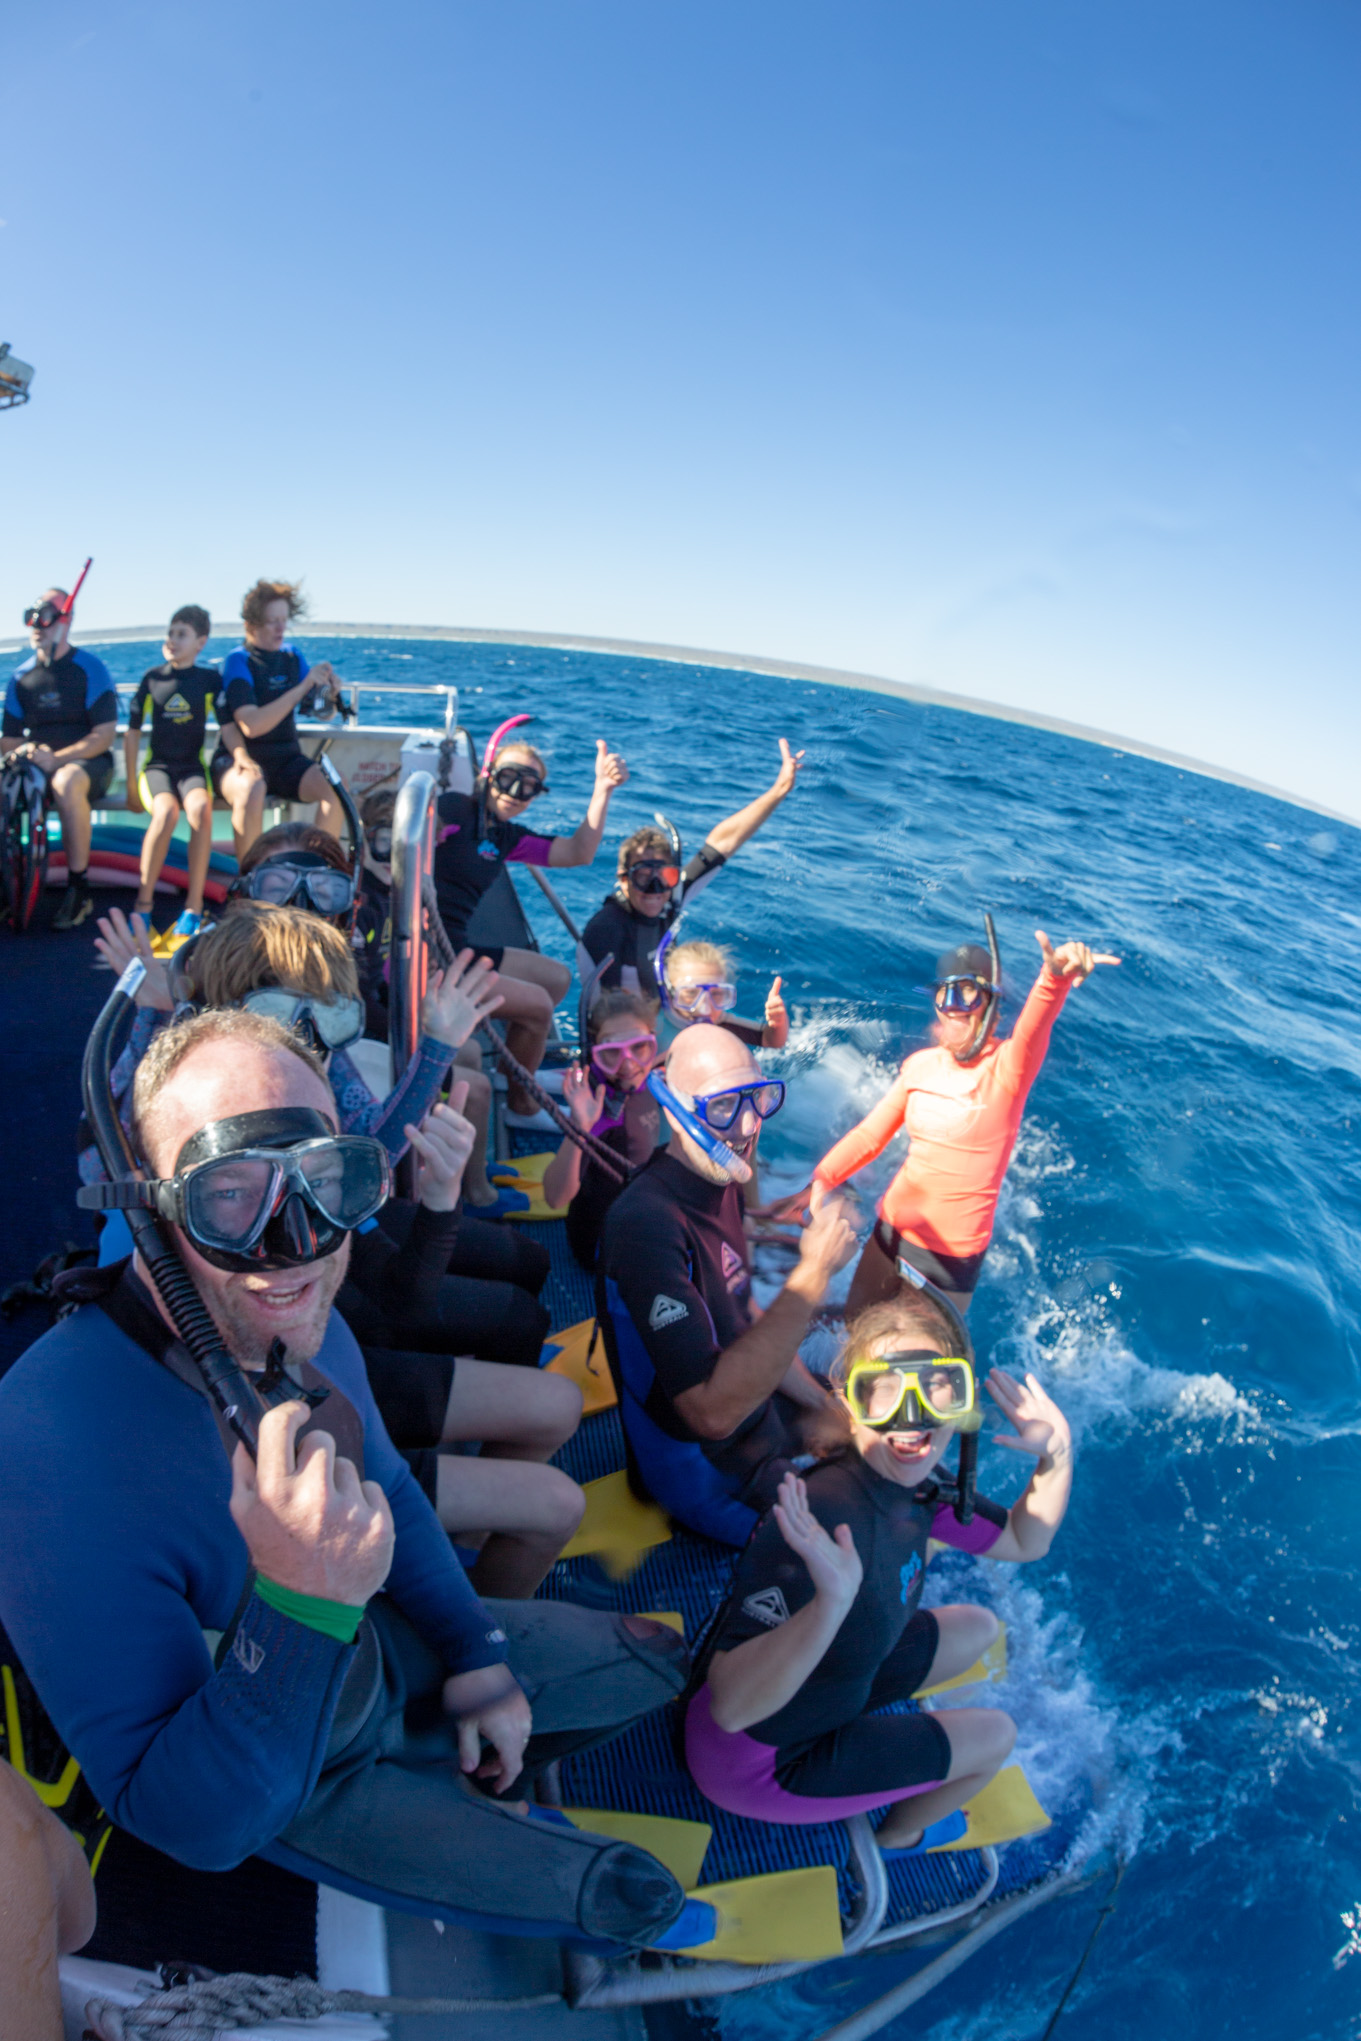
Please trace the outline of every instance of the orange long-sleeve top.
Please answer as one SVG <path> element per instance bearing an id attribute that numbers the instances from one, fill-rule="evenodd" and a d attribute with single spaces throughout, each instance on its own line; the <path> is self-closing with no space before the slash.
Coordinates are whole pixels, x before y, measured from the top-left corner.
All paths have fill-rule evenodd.
<path id="1" fill-rule="evenodd" d="M 982 1252 L 990 1240 L 998 1196 L 1012 1154 L 1029 1091 L 1043 1063 L 1052 1028 L 1072 982 L 1041 970 L 1009 1039 L 991 1042 L 975 1062 L 961 1065 L 945 1047 L 931 1047 L 908 1057 L 887 1096 L 821 1160 L 814 1175 L 829 1187 L 839 1186 L 879 1154 L 904 1127 L 910 1136 L 909 1154 L 881 1200 L 878 1215 L 910 1242 L 935 1253 L 963 1257 Z"/>

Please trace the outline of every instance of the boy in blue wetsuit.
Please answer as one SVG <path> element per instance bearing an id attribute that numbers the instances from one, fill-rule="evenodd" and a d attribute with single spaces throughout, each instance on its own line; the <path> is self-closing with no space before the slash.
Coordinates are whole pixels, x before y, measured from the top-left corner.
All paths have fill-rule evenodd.
<path id="1" fill-rule="evenodd" d="M 25 752 L 48 778 L 60 814 L 68 884 L 51 925 L 58 930 L 75 929 L 92 911 L 88 874 L 92 827 L 91 807 L 103 797 L 113 776 L 118 697 L 108 668 L 93 653 L 69 647 L 74 598 L 53 586 L 24 614 L 34 652 L 12 674 L 5 697 L 0 742 L 0 757 Z"/>
<path id="2" fill-rule="evenodd" d="M 167 1227 L 197 1293 L 266 1403 L 255 1462 L 231 1440 L 138 1260 L 102 1274 L 104 1288 L 19 1359 L 0 1385 L 0 1620 L 57 1731 L 116 1824 L 187 1865 L 225 1870 L 251 1854 L 434 1917 L 480 1916 L 643 1944 L 665 1933 L 685 1903 L 675 1879 L 643 1851 L 579 1831 L 531 1824 L 515 1797 L 544 1763 L 604 1739 L 680 1690 L 688 1663 L 682 1642 L 662 1625 L 551 1602 L 480 1602 L 379 1418 L 353 1336 L 332 1309 L 355 1225 L 381 1201 L 383 1174 L 367 1141 L 335 1140 L 332 1096 L 318 1063 L 280 1023 L 247 1012 L 213 1010 L 163 1032 L 138 1069 L 133 1134 L 145 1168 L 184 1223 Z"/>
<path id="3" fill-rule="evenodd" d="M 135 912 L 149 927 L 155 890 L 182 808 L 190 829 L 185 907 L 174 926 L 174 934 L 185 939 L 199 931 L 212 841 L 212 801 L 203 753 L 209 712 L 224 719 L 218 703 L 223 681 L 215 669 L 197 664 L 212 630 L 209 613 L 192 603 L 174 612 L 163 647 L 164 662 L 144 673 L 132 700 L 124 742 L 128 810 L 152 816 L 142 846 L 140 883 Z M 140 735 L 150 712 L 150 748 L 144 767 L 138 772 Z"/>
<path id="4" fill-rule="evenodd" d="M 344 815 L 330 783 L 302 747 L 294 720 L 298 709 L 318 695 L 314 712 L 331 716 L 338 701 L 336 678 L 329 661 L 311 668 L 299 648 L 286 642 L 289 623 L 305 614 L 305 601 L 298 585 L 261 579 L 246 593 L 242 605 L 244 643 L 229 654 L 222 669 L 223 703 L 228 719 L 210 768 L 214 791 L 231 806 L 239 862 L 260 833 L 265 797 L 287 802 L 316 802 L 315 823 L 339 837 Z M 233 724 L 242 742 L 234 744 L 231 731 Z"/>

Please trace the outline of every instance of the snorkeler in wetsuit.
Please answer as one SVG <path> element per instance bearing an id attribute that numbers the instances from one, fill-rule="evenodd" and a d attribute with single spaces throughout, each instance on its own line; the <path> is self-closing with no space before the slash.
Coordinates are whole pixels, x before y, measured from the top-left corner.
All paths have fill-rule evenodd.
<path id="1" fill-rule="evenodd" d="M 645 1084 L 659 1057 L 651 1005 L 635 994 L 618 990 L 604 994 L 591 1009 L 586 1025 L 588 1053 L 586 1065 L 576 1064 L 565 1074 L 562 1097 L 576 1125 L 605 1145 L 632 1169 L 642 1168 L 665 1137 L 659 1105 Z M 595 1270 L 604 1218 L 624 1185 L 570 1139 L 565 1137 L 543 1177 L 543 1195 L 550 1208 L 567 1207 L 566 1227 L 569 1246 L 576 1260 L 588 1271 Z"/>
<path id="2" fill-rule="evenodd" d="M 600 846 L 612 791 L 629 779 L 626 761 L 597 739 L 593 788 L 585 818 L 570 836 L 545 836 L 529 830 L 521 820 L 531 802 L 548 791 L 547 766 L 539 750 L 516 737 L 500 743 L 510 724 L 503 724 L 490 740 L 482 769 L 471 795 L 448 790 L 437 799 L 433 875 L 438 908 L 451 945 L 456 951 L 465 944 L 467 927 L 483 895 L 494 885 L 505 863 L 517 862 L 556 869 L 590 864 Z M 571 974 L 563 964 L 532 949 L 482 944 L 477 953 L 489 958 L 500 976 L 508 1049 L 532 1073 L 542 1060 L 554 1008 L 570 987 Z M 514 1078 L 507 1093 L 512 1122 L 538 1124 L 537 1104 Z"/>
<path id="3" fill-rule="evenodd" d="M 792 1470 L 743 1553 L 712 1640 L 706 1680 L 689 1703 L 685 1728 L 687 1764 L 698 1786 L 713 1803 L 743 1817 L 781 1824 L 819 1824 L 893 1805 L 876 1838 L 881 1848 L 910 1850 L 955 1839 L 964 1829 L 959 1811 L 1006 1762 L 1016 1735 L 1010 1716 L 991 1708 L 887 1714 L 889 1705 L 967 1670 L 998 1635 L 992 1611 L 970 1605 L 920 1609 L 929 1539 L 999 1561 L 1043 1559 L 1066 1511 L 1071 1481 L 1071 1440 L 1066 1420 L 1032 1374 L 1021 1384 L 998 1368 L 988 1374 L 987 1391 L 1014 1431 L 996 1442 L 1037 1462 L 1028 1487 L 1008 1512 L 977 1496 L 971 1521 L 961 1521 L 957 1486 L 931 1480 L 956 1432 L 981 1423 L 973 1367 L 935 1301 L 909 1292 L 854 1321 L 831 1380 L 849 1420 L 850 1442 L 801 1479 Z"/>
<path id="4" fill-rule="evenodd" d="M 766 999 L 762 1024 L 740 1018 L 733 1010 L 737 996 L 733 956 L 724 946 L 701 940 L 674 943 L 674 925 L 659 945 L 654 962 L 662 995 L 661 1041 L 667 1047 L 683 1027 L 706 1021 L 721 1027 L 752 1048 L 784 1049 L 789 1037 L 789 1017 L 782 995 L 782 978 L 775 977 Z"/>
<path id="5" fill-rule="evenodd" d="M 144 673 L 131 702 L 125 736 L 126 800 L 129 812 L 150 814 L 141 852 L 140 884 L 134 914 L 149 926 L 155 891 L 182 808 L 190 830 L 184 910 L 174 924 L 173 934 L 184 939 L 198 932 L 204 909 L 204 893 L 212 847 L 212 800 L 203 753 L 209 712 L 225 721 L 227 712 L 219 703 L 224 681 L 216 669 L 197 664 L 212 630 L 208 612 L 198 604 L 184 605 L 172 615 L 163 647 L 164 662 Z M 138 770 L 141 731 L 150 715 L 150 745 L 145 764 Z"/>
<path id="6" fill-rule="evenodd" d="M 54 930 L 68 931 L 78 927 L 93 909 L 88 876 L 92 828 L 92 809 L 105 795 L 114 772 L 113 744 L 117 719 L 117 695 L 109 670 L 92 651 L 70 647 L 74 600 L 85 578 L 84 571 L 71 593 L 53 586 L 23 612 L 33 651 L 14 671 L 6 689 L 0 735 L 0 757 L 27 755 L 47 779 L 60 816 L 68 882 L 51 924 Z"/>
<path id="7" fill-rule="evenodd" d="M 781 768 L 769 790 L 716 825 L 690 861 L 682 865 L 679 835 L 668 826 L 638 829 L 619 848 L 616 888 L 586 925 L 577 961 L 583 982 L 608 955 L 614 958 L 600 982 L 604 991 L 621 987 L 655 1001 L 661 997 L 654 963 L 661 940 L 683 909 L 769 817 L 794 788 L 805 753 L 792 753 L 786 739 L 780 738 Z"/>
<path id="8" fill-rule="evenodd" d="M 316 803 L 315 825 L 338 837 L 344 811 L 328 779 L 302 746 L 294 719 L 300 707 L 329 718 L 340 704 L 336 675 L 327 660 L 313 667 L 287 637 L 290 622 L 305 614 L 305 601 L 298 585 L 261 579 L 242 599 L 243 643 L 227 656 L 222 671 L 224 711 L 219 744 L 209 766 L 214 791 L 231 807 L 238 860 L 242 860 L 261 830 L 265 796 L 285 802 Z"/>
<path id="9" fill-rule="evenodd" d="M 897 1292 L 901 1281 L 897 1264 L 903 1260 L 938 1284 L 960 1309 L 967 1309 L 991 1238 L 998 1196 L 1016 1142 L 1028 1093 L 1042 1067 L 1053 1025 L 1072 987 L 1082 984 L 1097 965 L 1117 965 L 1120 960 L 1072 940 L 1055 950 L 1042 930 L 1037 932 L 1043 964 L 1010 1037 L 1000 1043 L 991 1037 L 1001 991 L 999 968 L 979 945 L 962 945 L 939 958 L 935 988 L 935 1046 L 910 1055 L 886 1097 L 822 1158 L 812 1180 L 826 1189 L 838 1187 L 878 1155 L 901 1129 L 911 1136 L 910 1152 L 880 1202 L 877 1221 L 857 1265 L 847 1303 L 848 1316 Z M 762 1216 L 789 1218 L 808 1202 L 806 1189 L 771 1205 Z"/>

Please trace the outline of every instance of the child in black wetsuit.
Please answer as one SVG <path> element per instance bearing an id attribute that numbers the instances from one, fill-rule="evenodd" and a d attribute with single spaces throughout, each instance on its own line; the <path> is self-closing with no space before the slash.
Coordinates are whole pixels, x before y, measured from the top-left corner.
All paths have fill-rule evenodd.
<path id="1" fill-rule="evenodd" d="M 985 1386 L 1014 1432 L 996 1443 L 1037 1459 L 1030 1484 L 1008 1512 L 979 1497 L 971 1523 L 960 1522 L 952 1496 L 930 1479 L 958 1429 L 981 1422 L 971 1364 L 960 1356 L 958 1335 L 932 1301 L 910 1293 L 865 1312 L 852 1325 L 831 1381 L 851 1417 L 852 1443 L 800 1479 L 791 1471 L 744 1552 L 715 1632 L 705 1680 L 686 1712 L 686 1755 L 692 1775 L 707 1797 L 733 1813 L 776 1823 L 815 1824 L 892 1805 L 877 1837 L 881 1847 L 913 1849 L 954 1838 L 931 1829 L 956 1813 L 1002 1766 L 1014 1745 L 1014 1724 L 1000 1709 L 876 1713 L 968 1668 L 997 1635 L 996 1618 L 981 1607 L 919 1608 L 929 1538 L 998 1560 L 1025 1561 L 1044 1557 L 1066 1510 L 1071 1480 L 1071 1440 L 1066 1420 L 1032 1375 L 1022 1384 L 995 1368 Z"/>
<path id="2" fill-rule="evenodd" d="M 644 1085 L 658 1058 L 652 1006 L 636 994 L 617 991 L 604 994 L 592 1010 L 588 1024 L 590 1036 L 588 1064 L 574 1066 L 564 1077 L 563 1096 L 575 1122 L 634 1167 L 641 1167 L 659 1144 L 662 1131 L 659 1106 Z M 595 1268 L 604 1216 L 623 1185 L 566 1137 L 542 1178 L 544 1197 L 550 1208 L 568 1207 L 566 1224 L 569 1244 L 577 1261 L 590 1272 Z"/>
<path id="3" fill-rule="evenodd" d="M 124 741 L 128 810 L 152 816 L 142 844 L 139 890 L 134 914 L 149 928 L 155 891 L 182 808 L 190 830 L 185 908 L 174 925 L 173 935 L 183 940 L 199 931 L 212 843 L 212 801 L 204 758 L 208 712 L 221 719 L 222 677 L 215 669 L 197 664 L 211 632 L 210 614 L 198 604 L 184 605 L 173 614 L 163 647 L 164 663 L 144 673 L 132 701 Z M 140 736 L 150 711 L 150 749 L 144 766 L 138 771 Z"/>

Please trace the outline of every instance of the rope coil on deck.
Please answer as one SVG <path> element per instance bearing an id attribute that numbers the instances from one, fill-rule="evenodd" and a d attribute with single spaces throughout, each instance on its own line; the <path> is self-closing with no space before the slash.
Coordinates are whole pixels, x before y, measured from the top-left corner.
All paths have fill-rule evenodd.
<path id="1" fill-rule="evenodd" d="M 232 1973 L 151 1994 L 137 2006 L 123 2007 L 98 1996 L 87 2001 L 83 2017 L 97 2041 L 196 2041 L 209 2041 L 210 2036 L 279 2019 L 316 2019 L 334 2013 L 401 2014 L 462 2014 L 525 2011 L 562 2003 L 560 1994 L 551 1992 L 506 1999 L 403 1998 L 370 1995 L 356 1990 L 327 1990 L 306 1977 L 289 1978 Z"/>

